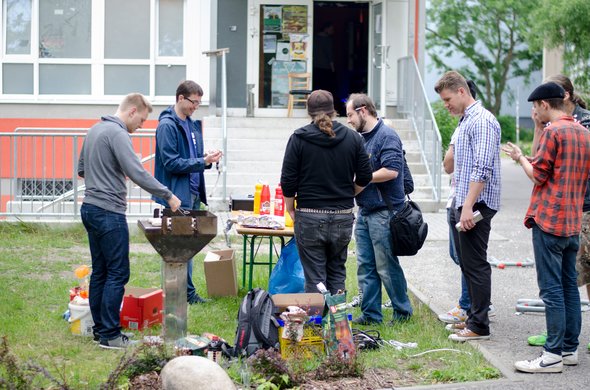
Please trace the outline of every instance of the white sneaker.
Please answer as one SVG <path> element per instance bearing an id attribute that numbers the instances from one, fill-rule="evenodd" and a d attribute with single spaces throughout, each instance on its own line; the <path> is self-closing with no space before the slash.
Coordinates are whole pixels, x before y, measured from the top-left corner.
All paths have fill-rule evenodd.
<path id="1" fill-rule="evenodd" d="M 492 317 L 496 316 L 496 310 L 494 306 L 495 305 L 490 304 L 489 307 L 488 313 L 488 317 Z"/>
<path id="2" fill-rule="evenodd" d="M 523 372 L 534 373 L 559 373 L 563 371 L 563 364 L 562 357 L 558 355 L 544 351 L 539 357 L 531 360 L 516 361 L 514 365 L 516 369 Z"/>
<path id="3" fill-rule="evenodd" d="M 383 304 L 382 303 L 382 308 L 386 309 L 388 308 L 392 308 L 392 304 L 391 300 L 388 300 L 388 301 Z"/>
<path id="4" fill-rule="evenodd" d="M 578 365 L 578 350 L 571 352 L 562 352 L 562 357 L 563 365 L 569 366 L 573 366 Z"/>
<path id="5" fill-rule="evenodd" d="M 467 312 L 458 306 L 451 309 L 446 313 L 438 315 L 439 320 L 448 324 L 464 322 L 467 320 Z"/>
<path id="6" fill-rule="evenodd" d="M 347 308 L 358 307 L 360 307 L 362 303 L 362 294 L 360 294 L 355 296 L 354 296 L 350 302 L 346 305 Z"/>

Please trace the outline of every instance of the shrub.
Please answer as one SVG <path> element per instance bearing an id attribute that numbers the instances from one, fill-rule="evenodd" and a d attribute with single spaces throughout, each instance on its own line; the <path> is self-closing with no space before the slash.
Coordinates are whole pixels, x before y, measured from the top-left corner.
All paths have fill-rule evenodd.
<path id="1" fill-rule="evenodd" d="M 514 116 L 505 115 L 501 115 L 497 117 L 497 119 L 501 128 L 501 143 L 511 142 L 515 142 L 516 138 L 516 125 Z"/>
<path id="2" fill-rule="evenodd" d="M 439 100 L 432 104 L 432 108 L 439 131 L 441 135 L 443 151 L 447 150 L 451 137 L 458 124 L 458 118 L 452 116 L 446 109 L 443 102 Z"/>

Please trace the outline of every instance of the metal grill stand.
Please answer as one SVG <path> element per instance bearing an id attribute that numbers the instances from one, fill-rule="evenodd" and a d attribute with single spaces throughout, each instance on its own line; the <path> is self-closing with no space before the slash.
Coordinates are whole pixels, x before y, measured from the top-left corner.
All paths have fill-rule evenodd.
<path id="1" fill-rule="evenodd" d="M 195 210 L 187 211 L 185 215 L 174 214 L 168 209 L 164 209 L 161 226 L 155 226 L 148 220 L 139 220 L 138 225 L 154 248 L 161 256 L 164 262 L 163 277 L 164 313 L 163 336 L 166 341 L 173 341 L 186 336 L 187 332 L 187 262 L 211 241 L 217 235 L 217 216 L 207 211 Z"/>

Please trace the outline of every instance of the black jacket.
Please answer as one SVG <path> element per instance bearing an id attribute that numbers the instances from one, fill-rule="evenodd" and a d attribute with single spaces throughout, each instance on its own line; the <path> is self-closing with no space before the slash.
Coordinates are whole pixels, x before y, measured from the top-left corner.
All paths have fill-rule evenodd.
<path id="1" fill-rule="evenodd" d="M 332 126 L 336 136 L 332 138 L 324 133 L 313 123 L 298 129 L 291 135 L 286 148 L 281 175 L 281 184 L 284 195 L 288 197 L 296 196 L 298 208 L 332 209 L 334 210 L 352 208 L 354 204 L 354 183 L 363 187 L 367 185 L 372 178 L 372 171 L 362 137 L 355 131 L 339 123 L 334 121 Z"/>

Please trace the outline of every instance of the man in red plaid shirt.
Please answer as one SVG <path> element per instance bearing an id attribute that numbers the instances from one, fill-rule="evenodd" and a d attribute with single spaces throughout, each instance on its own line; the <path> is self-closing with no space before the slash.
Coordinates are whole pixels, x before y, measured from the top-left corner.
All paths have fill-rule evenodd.
<path id="1" fill-rule="evenodd" d="M 562 372 L 564 365 L 578 365 L 578 340 L 581 328 L 580 297 L 576 282 L 577 276 L 575 266 L 582 220 L 584 195 L 590 170 L 590 132 L 565 113 L 564 100 L 565 90 L 556 83 L 550 82 L 541 85 L 532 92 L 527 101 L 533 101 L 533 120 L 548 123 L 538 140 L 538 148 L 530 162 L 518 147 L 510 143 L 502 149 L 515 161 L 519 162 L 534 185 L 529 207 L 525 217 L 525 226 L 532 229 L 532 237 L 540 296 L 546 307 L 547 340 L 542 355 L 536 359 L 517 361 L 514 368 L 524 372 Z"/>

